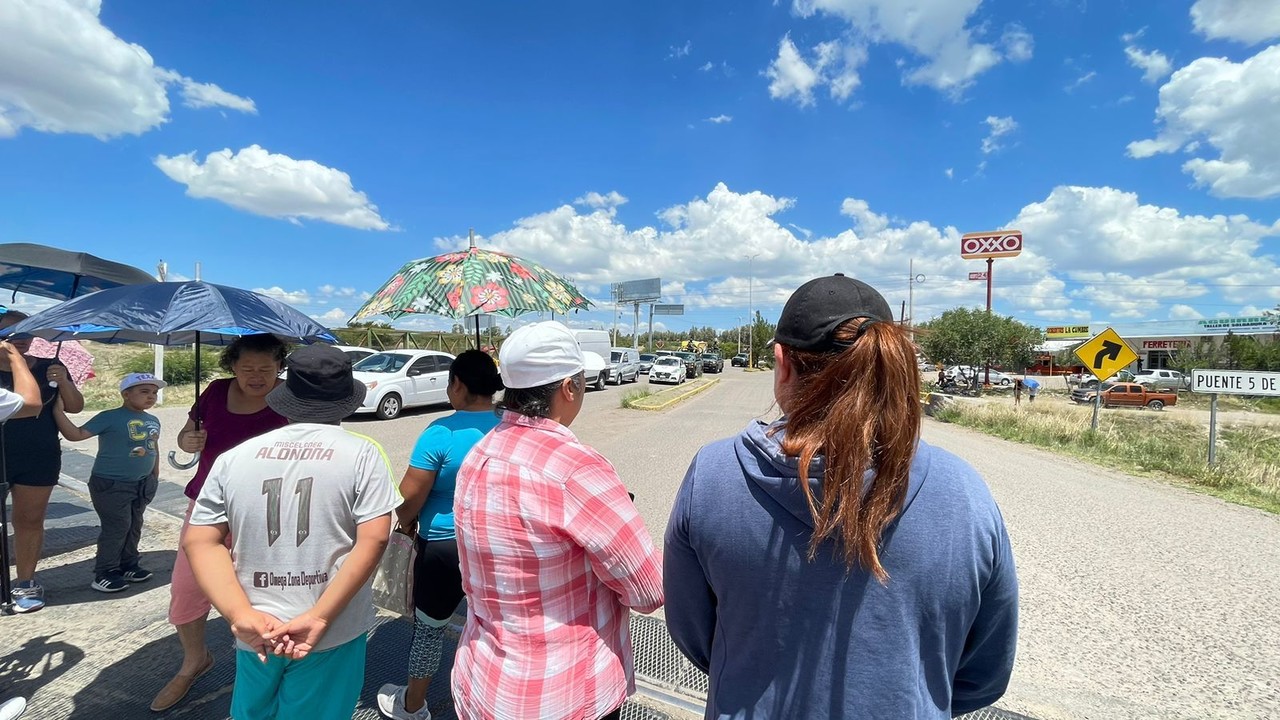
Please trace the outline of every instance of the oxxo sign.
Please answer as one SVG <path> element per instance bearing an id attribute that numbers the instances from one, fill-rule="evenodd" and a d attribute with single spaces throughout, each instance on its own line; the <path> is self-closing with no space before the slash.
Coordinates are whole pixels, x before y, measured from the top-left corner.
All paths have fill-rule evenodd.
<path id="1" fill-rule="evenodd" d="M 1021 231 L 1017 230 L 998 231 L 963 234 L 961 241 L 961 256 L 965 259 L 980 259 L 1000 257 L 1014 257 L 1021 253 L 1023 246 L 1023 237 Z"/>

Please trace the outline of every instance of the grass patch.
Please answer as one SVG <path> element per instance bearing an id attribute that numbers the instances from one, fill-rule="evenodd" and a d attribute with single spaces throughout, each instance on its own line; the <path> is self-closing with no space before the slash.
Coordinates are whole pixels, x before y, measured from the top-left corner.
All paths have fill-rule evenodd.
<path id="1" fill-rule="evenodd" d="M 620 399 L 620 407 L 627 409 L 631 409 L 635 407 L 638 402 L 653 395 L 653 391 L 646 389 L 637 389 L 627 393 Z"/>
<path id="2" fill-rule="evenodd" d="M 1083 407 L 1060 407 L 1042 404 L 1017 409 L 1002 405 L 957 403 L 942 408 L 934 417 L 1010 440 L 1027 443 L 1129 472 L 1162 476 L 1235 503 L 1280 513 L 1280 434 L 1274 429 L 1243 424 L 1223 427 L 1219 435 L 1216 468 L 1207 465 L 1208 431 L 1204 425 L 1153 412 L 1114 410 L 1101 412 L 1098 431 L 1089 429 L 1091 410 Z"/>

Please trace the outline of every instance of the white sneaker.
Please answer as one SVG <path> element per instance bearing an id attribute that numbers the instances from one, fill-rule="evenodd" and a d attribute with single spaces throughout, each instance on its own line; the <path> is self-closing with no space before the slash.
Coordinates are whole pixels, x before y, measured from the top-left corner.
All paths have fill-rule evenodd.
<path id="1" fill-rule="evenodd" d="M 384 684 L 377 693 L 377 704 L 382 715 L 393 720 L 431 720 L 431 714 L 426 704 L 418 711 L 411 713 L 405 709 L 404 699 L 407 687 L 393 684 Z"/>
<path id="2" fill-rule="evenodd" d="M 26 700 L 20 697 L 16 697 L 7 701 L 2 705 L 0 705 L 0 720 L 15 720 L 24 714 L 26 707 Z"/>

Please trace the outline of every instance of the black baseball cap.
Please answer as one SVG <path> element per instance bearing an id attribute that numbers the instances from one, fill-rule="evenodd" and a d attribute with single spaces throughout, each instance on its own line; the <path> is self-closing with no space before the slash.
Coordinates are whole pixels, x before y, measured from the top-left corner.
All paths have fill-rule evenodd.
<path id="1" fill-rule="evenodd" d="M 808 281 L 795 291 L 784 306 L 775 331 L 774 342 L 800 350 L 825 353 L 843 347 L 834 340 L 834 331 L 846 321 L 857 318 L 866 318 L 878 321 L 893 322 L 893 314 L 883 296 L 868 284 L 840 273 Z"/>
<path id="2" fill-rule="evenodd" d="M 367 388 L 364 383 L 353 378 L 350 358 L 343 351 L 331 346 L 319 344 L 302 347 L 293 352 L 286 360 L 288 375 L 285 382 L 275 387 L 266 397 L 267 404 L 279 414 L 295 422 L 331 423 L 344 419 L 361 406 L 366 396 Z"/>

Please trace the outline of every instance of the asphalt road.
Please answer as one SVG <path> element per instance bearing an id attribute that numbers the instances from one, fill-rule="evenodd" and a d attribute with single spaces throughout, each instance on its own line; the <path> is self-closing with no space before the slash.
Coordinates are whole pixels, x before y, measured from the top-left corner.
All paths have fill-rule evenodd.
<path id="1" fill-rule="evenodd" d="M 1017 665 L 1011 687 L 1000 706 L 1038 718 L 1280 718 L 1280 518 L 1181 489 L 1105 469 L 926 419 L 925 440 L 963 456 L 984 475 L 1002 509 L 1012 539 L 1020 576 L 1022 614 Z M 620 399 L 629 386 L 588 393 L 586 408 L 571 430 L 610 459 L 637 498 L 637 504 L 656 541 L 660 542 L 675 491 L 695 451 L 706 442 L 738 432 L 751 418 L 772 416 L 771 372 L 749 373 L 727 368 L 718 386 L 664 412 L 621 410 Z M 445 409 L 410 411 L 393 422 L 359 418 L 346 426 L 380 440 L 398 471 L 405 466 L 418 433 Z M 160 409 L 168 438 L 181 427 L 181 409 Z M 191 474 L 166 469 L 164 479 L 181 484 Z M 178 506 L 177 484 L 165 488 L 172 505 Z"/>

